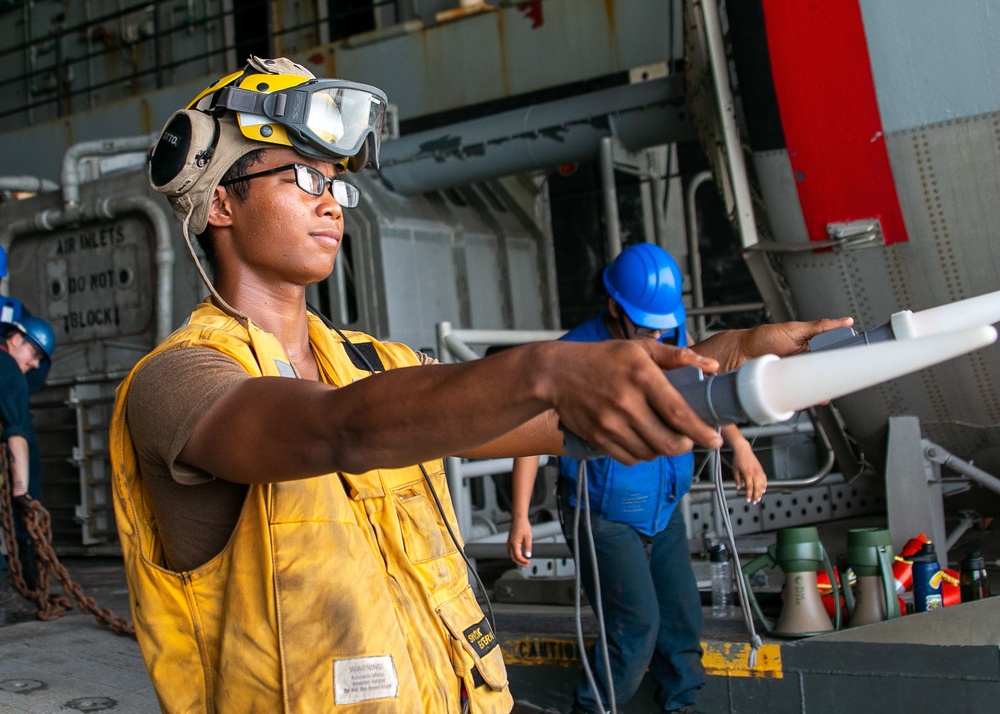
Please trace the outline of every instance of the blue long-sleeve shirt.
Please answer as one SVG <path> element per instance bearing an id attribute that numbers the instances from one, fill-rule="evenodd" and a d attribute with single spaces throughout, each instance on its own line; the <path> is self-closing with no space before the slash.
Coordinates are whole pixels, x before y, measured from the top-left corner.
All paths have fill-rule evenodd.
<path id="1" fill-rule="evenodd" d="M 11 436 L 21 436 L 27 441 L 29 456 L 29 484 L 28 493 L 35 498 L 40 498 L 40 456 L 30 410 L 28 384 L 16 361 L 6 350 L 0 349 L 0 425 L 2 432 L 0 439 L 5 445 Z"/>

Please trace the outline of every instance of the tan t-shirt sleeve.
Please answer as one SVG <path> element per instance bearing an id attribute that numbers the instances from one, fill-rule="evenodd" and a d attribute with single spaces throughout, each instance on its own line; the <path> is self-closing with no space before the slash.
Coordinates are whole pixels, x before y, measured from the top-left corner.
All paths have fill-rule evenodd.
<path id="1" fill-rule="evenodd" d="M 191 347 L 169 350 L 149 360 L 135 376 L 128 395 L 127 420 L 140 461 L 167 469 L 174 480 L 181 484 L 192 485 L 212 479 L 211 475 L 175 461 L 198 422 L 224 393 L 237 384 L 251 377 L 237 361 L 211 348 Z"/>
<path id="2" fill-rule="evenodd" d="M 139 461 L 140 473 L 148 491 L 162 546 L 163 566 L 176 571 L 189 571 L 205 563 L 225 547 L 238 520 L 248 489 L 245 485 L 214 478 L 205 472 L 177 462 L 177 457 L 198 423 L 221 395 L 250 376 L 236 361 L 210 348 L 190 347 L 170 350 L 151 358 L 136 374 L 129 392 L 126 416 Z"/>

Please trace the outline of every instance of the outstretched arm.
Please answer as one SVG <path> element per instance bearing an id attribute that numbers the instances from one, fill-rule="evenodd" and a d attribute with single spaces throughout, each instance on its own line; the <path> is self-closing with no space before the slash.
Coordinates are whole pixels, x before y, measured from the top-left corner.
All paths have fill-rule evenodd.
<path id="1" fill-rule="evenodd" d="M 766 490 L 767 478 L 762 466 L 753 451 L 752 445 L 740 432 L 736 425 L 729 425 L 721 429 L 723 438 L 727 444 L 731 447 L 733 456 L 732 468 L 735 481 L 738 489 L 745 488 L 746 499 L 748 503 L 758 503 Z"/>
<path id="2" fill-rule="evenodd" d="M 713 448 L 722 442 L 715 431 L 699 419 L 664 377 L 663 370 L 692 364 L 712 372 L 717 366 L 714 360 L 653 342 L 615 340 L 598 343 L 544 342 L 511 349 L 474 362 L 395 369 L 363 379 L 338 389 L 312 381 L 272 377 L 246 379 L 225 392 L 198 422 L 177 460 L 231 482 L 253 483 L 302 478 L 338 471 L 358 473 L 379 467 L 400 467 L 449 454 L 489 457 L 562 452 L 562 433 L 557 427 L 559 422 L 601 451 L 626 464 L 691 450 L 694 442 Z"/>
<path id="3" fill-rule="evenodd" d="M 532 541 L 532 532 L 528 514 L 531 496 L 536 478 L 540 459 L 536 456 L 515 458 L 512 473 L 512 506 L 511 510 L 512 520 L 507 542 L 508 553 L 512 561 L 519 566 L 526 566 L 530 564 Z"/>

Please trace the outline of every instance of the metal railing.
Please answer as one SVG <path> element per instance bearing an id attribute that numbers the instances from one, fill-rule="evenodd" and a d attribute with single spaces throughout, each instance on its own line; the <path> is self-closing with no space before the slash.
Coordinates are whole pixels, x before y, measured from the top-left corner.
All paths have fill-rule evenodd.
<path id="1" fill-rule="evenodd" d="M 445 461 L 446 472 L 457 518 L 470 558 L 506 558 L 505 534 L 498 533 L 495 524 L 484 532 L 475 523 L 471 479 L 511 472 L 513 458 L 471 461 L 449 456 Z M 454 329 L 450 322 L 439 322 L 437 326 L 437 348 L 440 361 L 446 363 L 471 361 L 484 356 L 472 347 L 513 346 L 538 341 L 559 339 L 566 331 L 558 330 L 490 330 Z M 752 426 L 741 430 L 749 438 L 767 438 L 786 435 L 810 435 L 824 446 L 825 458 L 814 473 L 805 477 L 773 480 L 773 494 L 815 486 L 831 473 L 834 465 L 834 454 L 822 429 L 814 429 L 812 423 L 800 424 L 796 422 L 764 426 Z M 533 538 L 540 543 L 534 554 L 543 558 L 565 558 L 568 552 L 559 537 L 554 538 L 551 523 L 533 525 Z M 716 452 L 705 452 L 703 465 L 696 467 L 696 473 L 713 473 L 710 460 L 716 458 Z M 692 484 L 691 493 L 715 489 L 712 480 L 697 480 Z M 713 521 L 718 521 L 722 514 L 716 514 L 713 500 Z M 735 494 L 735 484 L 726 488 Z M 688 528 L 689 536 L 693 530 L 689 521 Z M 703 308 L 707 313 L 713 308 Z"/>
<path id="2" fill-rule="evenodd" d="M 173 0 L 134 2 L 111 12 L 67 24 L 64 12 L 52 17 L 43 33 L 33 34 L 39 18 L 31 16 L 33 4 L 25 3 L 19 25 L 24 26 L 21 41 L 0 47 L 0 65 L 13 73 L 0 77 L 0 91 L 6 99 L 0 110 L 0 127 L 8 130 L 92 108 L 101 102 L 142 94 L 184 80 L 233 69 L 233 62 L 241 62 L 249 52 L 270 57 L 290 44 L 297 53 L 331 42 L 331 28 L 356 26 L 361 13 L 387 27 L 402 21 L 399 0 L 384 0 L 331 13 L 317 11 L 314 16 L 298 23 L 274 28 L 271 18 L 280 17 L 280 0 L 221 3 L 222 10 L 209 11 L 211 3 L 187 3 L 187 12 L 181 12 Z M 1 37 L 12 38 L 14 22 Z"/>

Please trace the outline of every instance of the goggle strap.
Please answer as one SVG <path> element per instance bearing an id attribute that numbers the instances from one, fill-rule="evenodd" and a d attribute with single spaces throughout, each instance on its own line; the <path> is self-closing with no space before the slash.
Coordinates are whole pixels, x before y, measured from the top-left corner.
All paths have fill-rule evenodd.
<path id="1" fill-rule="evenodd" d="M 247 90 L 236 87 L 224 87 L 218 91 L 212 100 L 211 109 L 221 108 L 237 112 L 243 112 L 253 114 L 263 114 L 263 103 L 266 95 L 255 91 Z"/>

